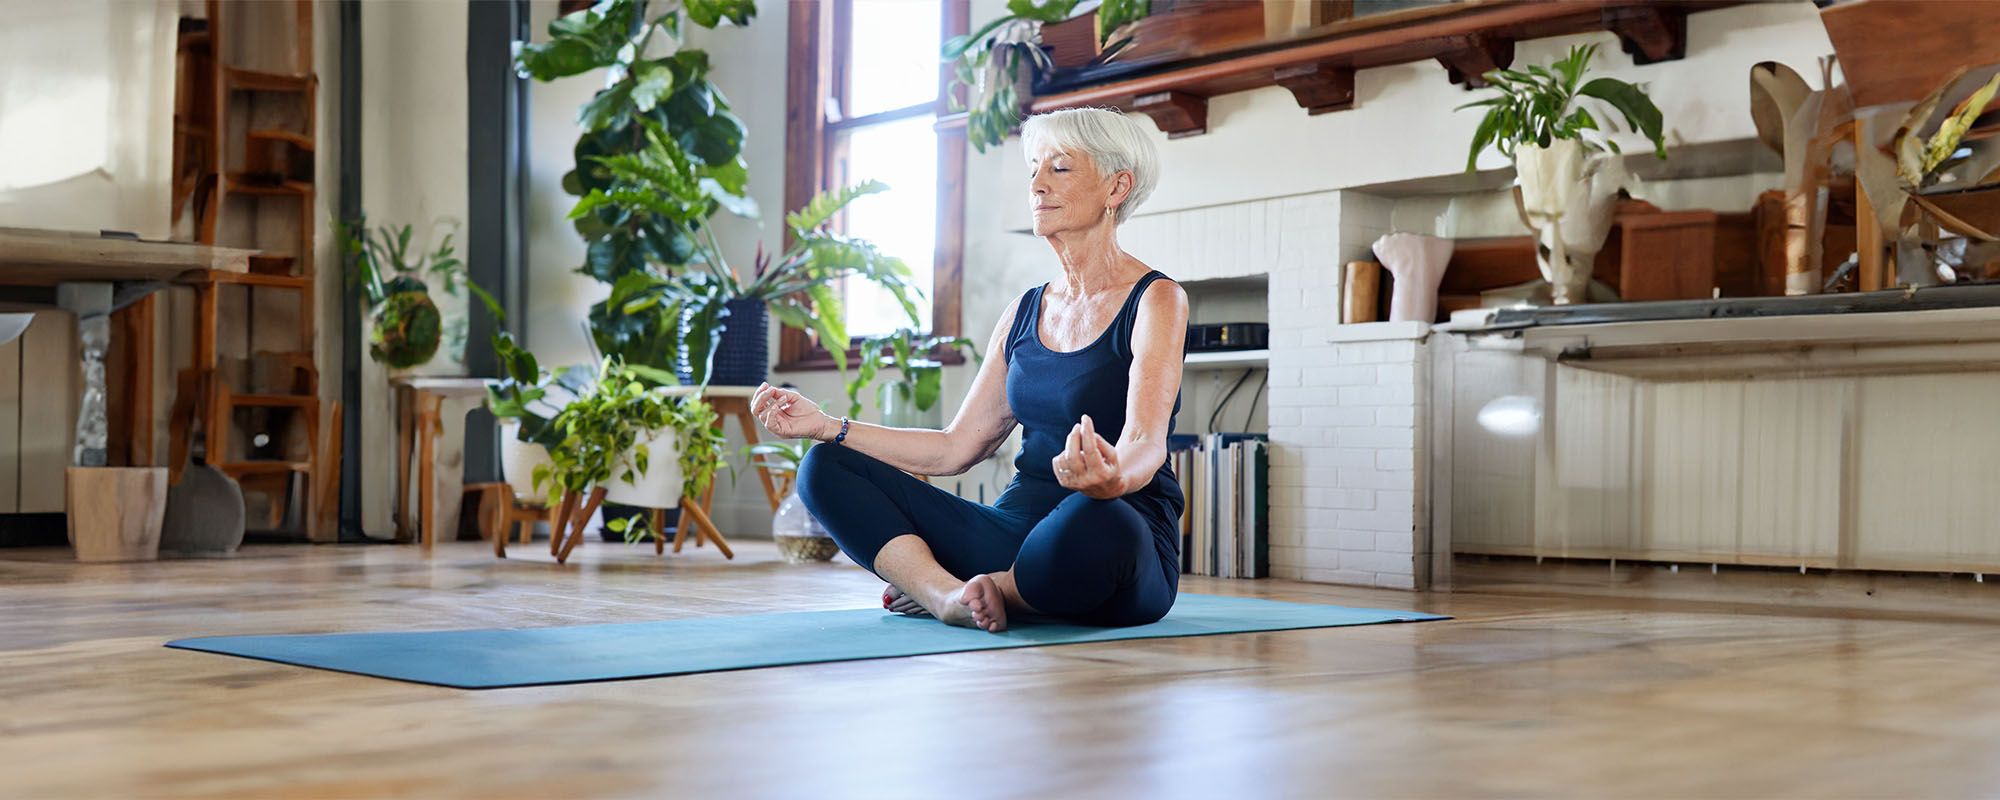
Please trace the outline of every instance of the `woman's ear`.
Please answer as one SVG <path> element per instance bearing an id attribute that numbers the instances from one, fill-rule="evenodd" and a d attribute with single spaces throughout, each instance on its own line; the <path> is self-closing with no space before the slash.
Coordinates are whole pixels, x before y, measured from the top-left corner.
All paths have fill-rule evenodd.
<path id="1" fill-rule="evenodd" d="M 1123 170 L 1113 176 L 1113 186 L 1106 202 L 1108 209 L 1115 209 L 1128 197 L 1134 184 L 1134 174 L 1128 170 Z"/>

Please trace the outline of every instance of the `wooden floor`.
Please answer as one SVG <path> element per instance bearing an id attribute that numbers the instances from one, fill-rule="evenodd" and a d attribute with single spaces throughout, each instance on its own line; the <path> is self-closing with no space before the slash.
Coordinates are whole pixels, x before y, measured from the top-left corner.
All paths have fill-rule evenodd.
<path id="1" fill-rule="evenodd" d="M 786 566 L 767 543 L 743 542 L 733 563 L 706 548 L 669 556 L 591 541 L 563 568 L 532 545 L 499 562 L 479 543 L 446 545 L 428 562 L 410 546 L 261 546 L 228 560 L 79 566 L 62 550 L 0 550 L 0 797 L 494 797 L 1081 798 L 1473 796 L 1990 797 L 2000 785 L 2000 630 L 1994 623 L 1607 598 L 1408 593 L 1272 581 L 1187 580 L 1183 590 L 1445 613 L 1455 621 L 989 651 L 553 687 L 466 692 L 163 648 L 169 638 L 208 635 L 557 625 L 875 606 L 880 583 L 851 564 Z"/>

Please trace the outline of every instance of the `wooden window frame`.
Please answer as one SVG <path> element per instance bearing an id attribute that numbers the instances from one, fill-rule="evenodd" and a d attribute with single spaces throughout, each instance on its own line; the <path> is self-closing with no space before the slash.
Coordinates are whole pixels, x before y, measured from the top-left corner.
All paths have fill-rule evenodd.
<path id="1" fill-rule="evenodd" d="M 932 113 L 941 117 L 951 112 L 942 95 L 935 101 L 849 119 L 828 120 L 828 97 L 847 97 L 844 48 L 848 40 L 848 0 L 794 3 L 789 6 L 789 62 L 787 94 L 785 208 L 800 208 L 826 186 L 838 133 L 852 128 Z M 966 144 L 963 129 L 939 131 L 936 230 L 931 336 L 962 337 L 961 300 L 965 205 Z M 781 325 L 777 371 L 835 370 L 833 355 L 804 331 Z M 969 20 L 969 0 L 942 0 L 942 38 L 965 34 Z M 965 363 L 957 348 L 941 348 L 929 356 L 946 364 Z M 939 63 L 939 86 L 947 85 L 952 76 L 951 64 Z M 846 358 L 851 365 L 860 357 L 858 345 L 850 344 Z"/>

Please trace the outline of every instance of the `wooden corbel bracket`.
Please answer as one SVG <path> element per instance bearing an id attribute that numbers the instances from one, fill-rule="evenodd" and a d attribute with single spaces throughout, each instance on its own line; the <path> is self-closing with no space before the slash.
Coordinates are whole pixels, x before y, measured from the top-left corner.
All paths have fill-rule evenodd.
<path id="1" fill-rule="evenodd" d="M 1436 58 L 1446 68 L 1451 82 L 1464 85 L 1468 89 L 1486 88 L 1487 84 L 1482 76 L 1488 71 L 1506 68 L 1511 65 L 1514 54 L 1514 40 L 1483 33 L 1477 33 L 1454 38 L 1453 47 Z"/>
<path id="2" fill-rule="evenodd" d="M 1647 64 L 1681 59 L 1685 56 L 1687 8 L 1672 6 L 1622 6 L 1603 9 L 1601 13 L 1603 27 L 1618 37 L 1625 52 L 1630 54 L 1635 64 Z"/>
<path id="3" fill-rule="evenodd" d="M 1355 104 L 1354 71 L 1352 67 L 1325 63 L 1313 63 L 1281 67 L 1273 70 L 1275 82 L 1291 92 L 1301 107 L 1307 109 L 1311 115 L 1350 109 Z"/>
<path id="4" fill-rule="evenodd" d="M 1182 91 L 1166 91 L 1137 96 L 1134 101 L 1132 110 L 1147 114 L 1160 130 L 1168 134 L 1170 139 L 1206 133 L 1207 123 L 1207 98 Z"/>

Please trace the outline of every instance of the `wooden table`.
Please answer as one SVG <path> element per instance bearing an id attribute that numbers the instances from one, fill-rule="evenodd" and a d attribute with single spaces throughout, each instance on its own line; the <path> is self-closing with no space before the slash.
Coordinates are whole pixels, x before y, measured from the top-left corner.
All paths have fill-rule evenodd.
<path id="1" fill-rule="evenodd" d="M 84 382 L 82 400 L 78 413 L 73 465 L 99 467 L 107 465 L 107 418 L 104 364 L 110 342 L 110 313 L 172 283 L 193 283 L 207 271 L 247 273 L 251 250 L 175 242 L 156 242 L 69 232 L 0 228 L 0 305 L 27 310 L 58 308 L 76 314 Z M 151 375 L 143 378 L 150 392 Z"/>
<path id="2" fill-rule="evenodd" d="M 15 310 L 61 309 L 76 315 L 83 388 L 77 414 L 70 465 L 64 472 L 64 500 L 71 541 L 85 544 L 77 550 L 80 558 L 95 560 L 90 542 L 101 539 L 149 540 L 156 549 L 168 470 L 144 464 L 132 467 L 109 467 L 108 451 L 109 418 L 105 364 L 111 338 L 111 313 L 175 282 L 190 282 L 207 271 L 246 272 L 252 251 L 176 242 L 160 242 L 68 232 L 0 228 L 0 304 Z M 146 339 L 133 344 L 143 361 L 128 385 L 150 399 L 152 388 L 150 325 L 143 327 Z M 109 557 L 152 559 L 154 550 L 144 547 Z"/>
<path id="3" fill-rule="evenodd" d="M 443 426 L 442 410 L 446 399 L 486 398 L 487 381 L 479 378 L 429 377 L 397 377 L 390 380 L 396 394 L 398 437 L 396 521 L 398 538 L 414 533 L 427 556 L 432 553 L 441 534 L 436 523 L 435 444 Z M 413 448 L 417 451 L 418 506 L 416 524 L 412 530 L 408 501 L 409 467 Z"/>

